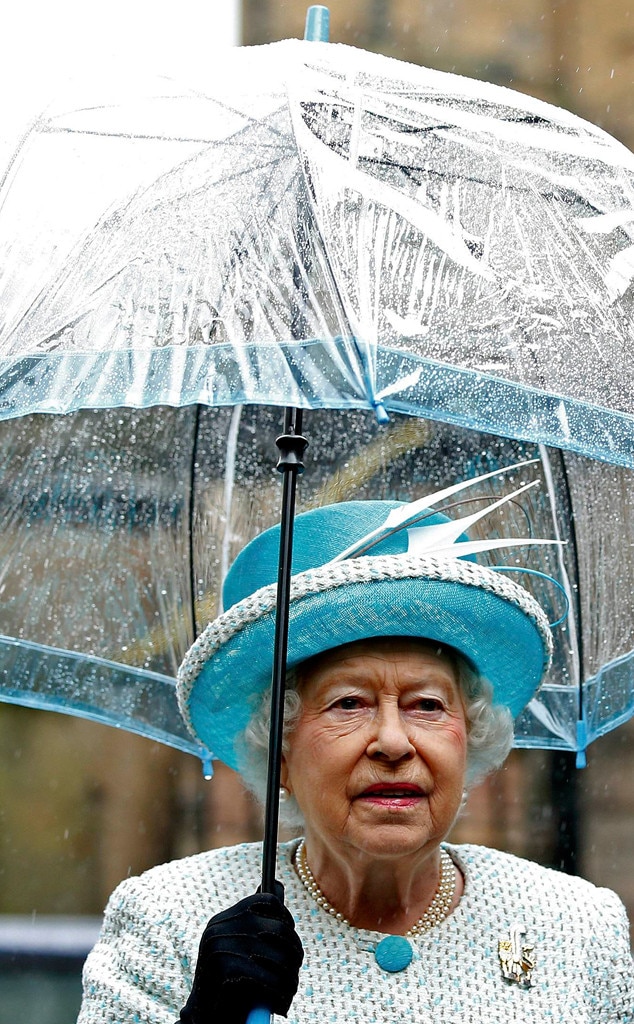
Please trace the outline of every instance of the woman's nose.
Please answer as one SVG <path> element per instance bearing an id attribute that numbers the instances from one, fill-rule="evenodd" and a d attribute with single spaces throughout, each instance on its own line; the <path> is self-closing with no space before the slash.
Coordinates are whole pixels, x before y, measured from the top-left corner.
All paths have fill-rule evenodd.
<path id="1" fill-rule="evenodd" d="M 398 707 L 379 708 L 373 720 L 372 736 L 367 749 L 368 756 L 377 759 L 384 759 L 388 761 L 397 761 L 404 758 L 409 758 L 414 755 L 415 749 L 411 741 L 400 711 Z"/>

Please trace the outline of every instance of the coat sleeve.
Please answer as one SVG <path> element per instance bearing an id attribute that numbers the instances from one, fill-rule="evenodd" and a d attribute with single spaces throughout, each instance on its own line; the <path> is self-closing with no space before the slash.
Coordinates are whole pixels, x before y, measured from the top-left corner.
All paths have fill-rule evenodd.
<path id="1" fill-rule="evenodd" d="M 83 973 L 83 999 L 77 1024 L 174 1024 L 189 994 L 193 972 L 191 961 L 191 936 L 187 920 L 167 893 L 162 901 L 159 893 L 142 878 L 133 878 L 122 883 L 111 896 L 105 912 L 102 930 L 98 941 L 86 960 Z"/>
<path id="2" fill-rule="evenodd" d="M 634 1024 L 634 963 L 630 950 L 629 925 L 625 909 L 619 898 L 610 890 L 596 890 L 603 896 L 596 923 L 596 929 L 588 945 L 586 962 L 593 1014 L 590 1018 L 598 1024 Z"/>

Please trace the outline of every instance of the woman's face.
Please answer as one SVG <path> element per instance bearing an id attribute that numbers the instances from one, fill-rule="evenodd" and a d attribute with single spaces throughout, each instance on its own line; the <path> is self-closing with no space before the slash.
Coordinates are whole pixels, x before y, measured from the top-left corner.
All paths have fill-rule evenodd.
<path id="1" fill-rule="evenodd" d="M 284 760 L 282 780 L 295 797 L 303 813 L 312 850 L 318 842 L 329 848 L 384 858 L 430 851 L 446 836 L 459 809 L 463 793 L 467 740 L 466 719 L 454 663 L 434 645 L 405 638 L 389 638 L 351 643 L 313 659 L 299 675 L 303 707 L 299 724 L 290 736 L 289 751 Z"/>

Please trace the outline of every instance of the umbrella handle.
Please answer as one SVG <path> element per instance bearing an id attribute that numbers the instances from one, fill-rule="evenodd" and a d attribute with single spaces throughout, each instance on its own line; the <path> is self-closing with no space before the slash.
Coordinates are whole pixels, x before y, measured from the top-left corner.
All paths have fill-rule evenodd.
<path id="1" fill-rule="evenodd" d="M 267 1008 L 259 1007 L 254 1009 L 249 1013 L 246 1024 L 270 1024 L 273 1016 Z"/>

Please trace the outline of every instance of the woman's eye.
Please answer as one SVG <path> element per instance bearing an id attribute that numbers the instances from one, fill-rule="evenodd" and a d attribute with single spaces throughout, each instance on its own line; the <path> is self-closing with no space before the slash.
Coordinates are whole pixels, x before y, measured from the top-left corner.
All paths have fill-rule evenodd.
<path id="1" fill-rule="evenodd" d="M 417 709 L 426 713 L 432 713 L 441 711 L 443 708 L 443 704 L 439 699 L 433 698 L 421 698 L 416 705 Z"/>
<path id="2" fill-rule="evenodd" d="M 344 710 L 355 710 L 359 708 L 361 703 L 358 697 L 345 697 L 339 699 L 334 706 L 339 709 Z"/>

